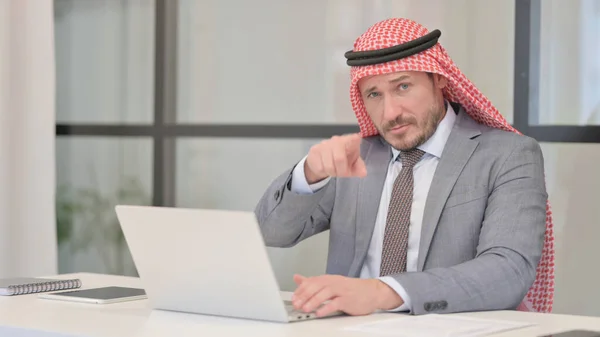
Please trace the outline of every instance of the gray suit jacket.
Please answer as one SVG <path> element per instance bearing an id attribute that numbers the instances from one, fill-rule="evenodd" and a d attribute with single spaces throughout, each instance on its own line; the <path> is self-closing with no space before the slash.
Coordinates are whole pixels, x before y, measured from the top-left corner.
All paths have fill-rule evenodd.
<path id="1" fill-rule="evenodd" d="M 404 287 L 411 299 L 411 314 L 511 309 L 515 309 L 521 302 L 534 281 L 543 246 L 545 227 L 547 194 L 545 187 L 543 158 L 540 147 L 534 139 L 478 124 L 459 107 L 457 119 L 437 167 L 426 202 L 418 258 L 418 271 L 391 275 Z M 289 186 L 293 168 L 283 173 L 268 188 L 255 210 L 267 246 L 288 247 L 322 231 L 331 230 L 326 273 L 358 277 L 373 233 L 379 203 L 392 149 L 380 136 L 363 138 L 361 145 L 361 156 L 366 163 L 368 174 L 365 178 L 333 178 L 324 188 L 311 195 L 300 195 L 290 191 Z"/>

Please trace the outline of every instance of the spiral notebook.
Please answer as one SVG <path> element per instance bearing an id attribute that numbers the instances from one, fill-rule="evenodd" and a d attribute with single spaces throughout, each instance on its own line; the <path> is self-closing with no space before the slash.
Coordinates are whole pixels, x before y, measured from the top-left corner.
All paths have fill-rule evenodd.
<path id="1" fill-rule="evenodd" d="M 80 279 L 67 279 L 63 280 L 39 278 L 6 278 L 4 279 L 0 279 L 0 295 L 7 296 L 54 291 L 79 288 L 82 284 Z"/>

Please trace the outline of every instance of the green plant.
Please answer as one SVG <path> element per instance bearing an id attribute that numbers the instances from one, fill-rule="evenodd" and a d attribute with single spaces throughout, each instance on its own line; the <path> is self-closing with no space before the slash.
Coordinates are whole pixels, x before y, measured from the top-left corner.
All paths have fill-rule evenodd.
<path id="1" fill-rule="evenodd" d="M 57 188 L 56 195 L 57 239 L 59 246 L 66 245 L 72 254 L 91 249 L 95 250 L 103 262 L 105 268 L 104 272 L 115 274 L 133 274 L 137 272 L 125 270 L 125 259 L 131 260 L 124 237 L 114 210 L 116 204 L 128 204 L 147 205 L 151 201 L 138 179 L 128 177 L 113 195 L 103 195 L 95 188 L 73 188 L 67 185 L 62 185 Z"/>

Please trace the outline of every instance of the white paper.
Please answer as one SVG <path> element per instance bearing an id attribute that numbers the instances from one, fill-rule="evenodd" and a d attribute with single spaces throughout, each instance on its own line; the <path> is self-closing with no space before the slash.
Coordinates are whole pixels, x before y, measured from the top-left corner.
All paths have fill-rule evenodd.
<path id="1" fill-rule="evenodd" d="M 422 337 L 470 337 L 485 336 L 490 334 L 528 327 L 536 324 L 520 322 L 482 319 L 453 315 L 430 314 L 419 316 L 402 316 L 398 318 L 363 324 L 346 328 L 348 330 L 358 331 L 373 334 L 388 335 L 392 335 L 400 337 L 411 337 L 415 336 Z"/>

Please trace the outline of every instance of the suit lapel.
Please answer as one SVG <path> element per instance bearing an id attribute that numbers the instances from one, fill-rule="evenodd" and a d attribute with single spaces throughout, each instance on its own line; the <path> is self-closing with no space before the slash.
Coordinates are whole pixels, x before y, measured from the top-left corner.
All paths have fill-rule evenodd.
<path id="1" fill-rule="evenodd" d="M 464 167 L 478 145 L 478 141 L 475 138 L 482 133 L 475 122 L 466 115 L 465 111 L 461 109 L 456 122 L 451 133 L 448 138 L 433 178 L 428 195 L 424 211 L 418 257 L 418 271 L 422 271 L 425 263 L 431 242 L 433 237 L 444 206 L 458 178 Z"/>
<path id="2" fill-rule="evenodd" d="M 383 187 L 387 173 L 388 165 L 391 158 L 391 151 L 390 147 L 385 145 L 380 139 L 372 139 L 371 144 L 364 158 L 363 158 L 367 167 L 367 176 L 360 181 L 358 190 L 356 210 L 355 237 L 355 255 L 349 271 L 349 275 L 356 277 L 360 274 L 360 268 L 365 257 L 373 234 Z"/>

